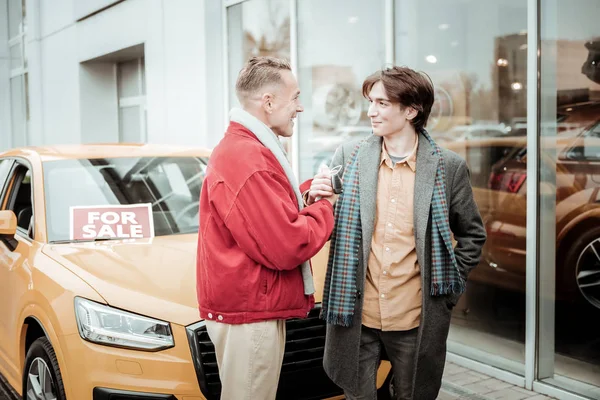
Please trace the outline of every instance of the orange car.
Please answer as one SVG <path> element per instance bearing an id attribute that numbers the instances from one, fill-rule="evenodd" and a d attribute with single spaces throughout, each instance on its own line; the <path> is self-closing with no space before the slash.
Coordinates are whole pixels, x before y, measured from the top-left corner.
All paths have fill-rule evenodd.
<path id="1" fill-rule="evenodd" d="M 551 181 L 540 184 L 540 196 L 549 197 L 555 203 L 556 299 L 570 303 L 584 302 L 600 310 L 600 264 L 597 247 L 600 240 L 600 157 L 600 120 L 582 129 L 542 139 L 541 170 L 546 174 L 552 170 Z M 449 143 L 445 146 L 465 156 L 471 168 L 473 191 L 488 233 L 488 239 L 484 247 L 480 265 L 470 274 L 470 280 L 515 291 L 523 292 L 526 288 L 527 202 L 527 137 L 488 138 Z"/>
<path id="2" fill-rule="evenodd" d="M 124 399 L 171 399 L 190 400 L 219 398 L 220 385 L 213 347 L 197 311 L 195 268 L 199 196 L 209 154 L 208 150 L 146 145 L 78 145 L 15 150 L 0 154 L 0 375 L 25 399 L 113 400 Z M 307 319 L 288 321 L 288 341 L 279 388 L 278 397 L 288 399 L 325 398 L 342 393 L 326 376 L 322 368 L 324 324 L 318 317 L 318 306 Z M 315 263 L 315 279 L 322 288 L 326 253 L 324 249 Z M 389 364 L 381 368 L 381 385 L 388 374 Z M 145 229 L 150 235 L 140 235 Z"/>

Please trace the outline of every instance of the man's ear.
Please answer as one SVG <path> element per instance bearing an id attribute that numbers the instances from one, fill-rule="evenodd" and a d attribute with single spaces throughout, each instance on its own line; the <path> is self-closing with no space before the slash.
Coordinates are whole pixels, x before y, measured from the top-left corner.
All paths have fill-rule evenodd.
<path id="1" fill-rule="evenodd" d="M 271 93 L 267 93 L 262 94 L 261 101 L 261 105 L 264 110 L 270 115 L 273 111 L 273 103 L 274 95 Z"/>
<path id="2" fill-rule="evenodd" d="M 407 107 L 406 110 L 406 116 L 407 120 L 411 121 L 418 115 L 418 111 L 412 107 Z"/>

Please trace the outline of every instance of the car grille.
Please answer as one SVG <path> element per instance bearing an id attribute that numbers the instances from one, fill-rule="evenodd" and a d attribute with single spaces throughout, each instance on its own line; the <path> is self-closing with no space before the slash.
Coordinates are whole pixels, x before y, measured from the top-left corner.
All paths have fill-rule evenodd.
<path id="1" fill-rule="evenodd" d="M 322 364 L 325 340 L 325 322 L 319 318 L 320 304 L 311 310 L 306 319 L 294 319 L 286 321 L 286 340 L 285 351 L 277 395 L 277 399 L 296 400 L 320 399 L 337 395 L 344 393 L 325 374 Z M 187 327 L 188 337 L 200 387 L 204 395 L 208 400 L 219 399 L 221 390 L 221 383 L 219 377 L 214 347 L 208 335 L 204 321 Z"/>

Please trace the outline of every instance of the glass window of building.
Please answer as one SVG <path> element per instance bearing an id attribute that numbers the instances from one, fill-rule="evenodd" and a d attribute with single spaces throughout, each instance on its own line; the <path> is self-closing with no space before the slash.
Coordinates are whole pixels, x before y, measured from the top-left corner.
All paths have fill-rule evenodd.
<path id="1" fill-rule="evenodd" d="M 470 275 L 467 290 L 454 310 L 448 348 L 454 352 L 487 362 L 518 374 L 524 375 L 525 334 L 526 218 L 526 179 L 527 153 L 526 132 L 527 110 L 526 106 L 527 70 L 527 2 L 523 0 L 485 0 L 476 2 L 433 0 L 426 3 L 413 0 L 395 0 L 395 63 L 426 72 L 434 82 L 436 98 L 427 129 L 439 144 L 456 152 L 468 161 L 474 193 L 488 233 L 488 240 L 484 248 L 481 263 Z"/>
<path id="2" fill-rule="evenodd" d="M 248 0 L 227 8 L 227 38 L 228 74 L 228 107 L 240 107 L 235 91 L 235 85 L 238 74 L 245 62 L 254 56 L 271 56 L 291 61 L 290 37 L 291 33 L 290 22 L 290 0 Z M 281 140 L 291 159 L 291 140 L 286 138 Z"/>
<path id="3" fill-rule="evenodd" d="M 321 163 L 329 164 L 336 149 L 341 144 L 354 138 L 365 137 L 371 134 L 370 120 L 367 116 L 368 102 L 362 95 L 362 83 L 366 77 L 382 67 L 385 61 L 384 1 L 340 0 L 323 1 L 313 0 L 306 0 L 297 2 L 298 28 L 298 75 L 301 92 L 301 99 L 305 110 L 299 118 L 299 173 L 301 181 L 313 177 Z"/>
<path id="4" fill-rule="evenodd" d="M 145 62 L 144 57 L 123 62 L 117 64 L 117 73 L 119 104 L 119 142 L 138 143 L 147 141 L 147 121 L 146 98 L 145 75 Z"/>
<path id="5" fill-rule="evenodd" d="M 10 89 L 11 109 L 11 147 L 19 147 L 27 145 L 27 126 L 30 119 L 29 112 L 28 90 L 27 59 L 25 40 L 27 29 L 25 0 L 7 0 L 7 6 L 9 43 L 8 41 L 10 62 L 10 80 L 9 85 Z"/>
<path id="6" fill-rule="evenodd" d="M 591 398 L 600 398 L 600 349 L 597 332 L 589 324 L 600 317 L 600 27 L 597 22 L 597 0 L 582 0 L 572 3 L 543 0 L 541 4 L 541 87 L 540 194 L 539 199 L 540 209 L 539 244 L 540 248 L 539 277 L 539 357 L 538 378 L 546 382 Z"/>
<path id="7" fill-rule="evenodd" d="M 364 77 L 391 62 L 425 72 L 434 82 L 436 99 L 427 128 L 437 143 L 461 155 L 469 165 L 473 190 L 488 236 L 479 266 L 470 274 L 466 292 L 454 309 L 448 344 L 448 351 L 493 367 L 498 374 L 512 373 L 512 379 L 524 379 L 525 385 L 560 398 L 571 398 L 571 392 L 590 398 L 600 398 L 600 350 L 596 333 L 588 324 L 600 316 L 600 175 L 600 97 L 600 30 L 596 21 L 598 0 L 583 0 L 573 3 L 545 0 L 530 3 L 525 0 L 433 0 L 327 1 L 250 0 L 227 7 L 228 29 L 229 106 L 235 106 L 234 83 L 241 66 L 251 55 L 266 54 L 293 59 L 302 93 L 300 97 L 306 111 L 299 117 L 294 147 L 300 181 L 312 177 L 322 162 L 328 163 L 337 147 L 346 141 L 372 133 L 360 89 Z M 527 79 L 540 70 L 540 85 Z M 538 39 L 539 28 L 539 48 L 527 47 Z M 273 36 L 274 26 L 282 29 L 279 36 Z M 527 65 L 539 55 L 539 65 Z M 535 37 L 529 37 L 527 29 L 535 29 Z M 539 168 L 539 176 L 527 175 Z M 537 246 L 534 256 L 526 251 Z M 526 282 L 527 275 L 537 278 Z"/>
<path id="8" fill-rule="evenodd" d="M 229 106 L 240 106 L 235 93 L 235 83 L 240 70 L 246 61 L 254 56 L 272 56 L 290 60 L 290 9 L 288 0 L 250 0 L 227 8 L 228 45 L 229 91 Z"/>

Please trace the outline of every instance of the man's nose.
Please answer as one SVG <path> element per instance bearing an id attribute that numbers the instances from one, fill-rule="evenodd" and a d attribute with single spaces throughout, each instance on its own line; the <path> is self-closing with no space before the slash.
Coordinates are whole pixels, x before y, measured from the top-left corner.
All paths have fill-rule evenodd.
<path id="1" fill-rule="evenodd" d="M 377 112 L 373 104 L 370 104 L 368 109 L 367 116 L 369 117 L 373 117 L 377 115 Z"/>

